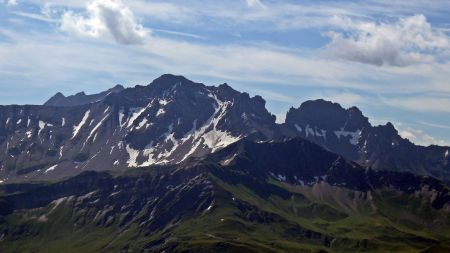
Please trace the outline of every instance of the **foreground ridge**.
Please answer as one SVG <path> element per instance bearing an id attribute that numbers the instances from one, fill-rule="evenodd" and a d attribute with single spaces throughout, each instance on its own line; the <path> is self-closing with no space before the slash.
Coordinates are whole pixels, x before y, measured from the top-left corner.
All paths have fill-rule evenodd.
<path id="1" fill-rule="evenodd" d="M 450 200 L 449 187 L 436 179 L 405 173 L 367 169 L 328 151 L 309 141 L 299 138 L 280 141 L 257 142 L 244 138 L 200 160 L 196 159 L 180 164 L 128 170 L 122 173 L 86 172 L 64 181 L 50 184 L 6 185 L 0 187 L 0 217 L 4 222 L 0 223 L 0 248 L 1 252 L 54 251 L 69 249 L 73 252 L 245 252 L 365 252 L 369 251 L 444 252 L 450 250 Z M 60 237 L 61 232 L 68 236 Z"/>

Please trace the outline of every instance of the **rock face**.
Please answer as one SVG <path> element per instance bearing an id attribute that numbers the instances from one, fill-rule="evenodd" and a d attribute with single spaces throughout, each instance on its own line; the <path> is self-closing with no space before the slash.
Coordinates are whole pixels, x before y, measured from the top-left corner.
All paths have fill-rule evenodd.
<path id="1" fill-rule="evenodd" d="M 215 87 L 210 87 L 190 81 L 181 76 L 163 75 L 147 86 L 138 86 L 118 92 L 112 92 L 101 101 L 75 106 L 0 106 L 0 181 L 10 181 L 28 179 L 54 179 L 77 174 L 85 170 L 105 170 L 146 166 L 154 164 L 175 164 L 194 156 L 199 157 L 215 151 L 246 136 L 255 136 L 260 139 L 269 139 L 274 137 L 276 130 L 275 117 L 266 110 L 264 100 L 258 96 L 250 98 L 248 94 L 238 92 L 225 84 Z"/>
<path id="2" fill-rule="evenodd" d="M 297 109 L 291 108 L 286 116 L 285 130 L 288 134 L 305 138 L 319 144 L 327 149 L 364 166 L 370 166 L 375 169 L 379 169 L 410 172 L 423 175 L 427 175 L 443 179 L 450 179 L 450 166 L 448 153 L 449 147 L 430 146 L 426 147 L 415 145 L 408 140 L 401 137 L 391 123 L 380 126 L 372 126 L 359 109 L 355 107 L 344 109 L 338 104 L 322 100 L 306 101 Z"/>

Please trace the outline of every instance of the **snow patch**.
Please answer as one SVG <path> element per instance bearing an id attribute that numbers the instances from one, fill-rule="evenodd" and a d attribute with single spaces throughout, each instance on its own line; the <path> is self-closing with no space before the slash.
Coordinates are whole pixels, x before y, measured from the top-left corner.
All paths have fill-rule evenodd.
<path id="1" fill-rule="evenodd" d="M 279 181 L 285 182 L 286 180 L 286 176 L 284 176 L 280 174 L 279 173 L 277 177 Z"/>
<path id="2" fill-rule="evenodd" d="M 310 135 L 314 136 L 315 134 L 314 130 L 308 125 L 307 124 L 305 128 L 306 136 L 307 137 Z"/>
<path id="3" fill-rule="evenodd" d="M 153 144 L 147 145 L 151 147 L 146 147 L 142 152 L 144 156 L 147 156 L 147 161 L 146 161 L 141 164 L 139 164 L 137 160 L 139 155 L 141 151 L 139 150 L 134 149 L 128 144 L 127 143 L 126 150 L 129 156 L 128 162 L 127 160 L 128 167 L 142 167 L 149 166 L 156 163 L 154 162 L 156 162 L 153 158 L 153 153 L 154 149 L 150 146 Z"/>
<path id="4" fill-rule="evenodd" d="M 159 104 L 164 106 L 165 105 L 166 105 L 170 102 L 165 99 L 161 99 L 160 101 L 159 99 Z"/>
<path id="5" fill-rule="evenodd" d="M 51 202 L 51 204 L 53 204 L 54 205 L 50 211 L 50 213 L 54 211 L 58 206 L 66 200 L 70 198 L 68 197 L 63 197 L 58 199 L 57 199 Z"/>
<path id="6" fill-rule="evenodd" d="M 129 160 L 127 162 L 128 166 L 131 167 L 136 167 L 138 166 L 137 162 L 137 158 L 139 154 L 139 151 L 132 148 L 131 148 L 129 144 L 126 146 L 126 150 L 129 156 Z"/>
<path id="7" fill-rule="evenodd" d="M 58 165 L 56 165 L 58 164 L 54 165 L 45 170 L 44 174 L 45 173 L 47 173 L 51 171 L 55 170 Z"/>
<path id="8" fill-rule="evenodd" d="M 142 120 L 136 128 L 136 129 L 140 129 L 145 125 L 146 125 L 148 121 L 147 118 L 143 118 Z"/>
<path id="9" fill-rule="evenodd" d="M 334 131 L 335 134 L 338 138 L 340 141 L 341 136 L 345 137 L 350 136 L 350 143 L 353 145 L 357 145 L 358 143 L 359 138 L 361 134 L 361 130 L 359 130 L 359 129 L 353 132 L 349 131 L 344 131 L 344 130 L 343 126 L 339 131 Z"/>
<path id="10" fill-rule="evenodd" d="M 216 150 L 227 146 L 239 140 L 240 138 L 241 137 L 236 137 L 226 132 L 219 130 L 214 129 L 210 131 L 203 135 L 204 142 L 208 147 L 212 149 L 212 152 L 216 151 Z"/>
<path id="11" fill-rule="evenodd" d="M 119 110 L 119 123 L 122 128 L 124 126 L 126 122 L 124 123 L 123 124 L 123 119 L 125 115 L 124 113 L 124 109 L 123 108 Z"/>
<path id="12" fill-rule="evenodd" d="M 326 140 L 326 132 L 328 131 L 321 129 L 317 129 L 317 127 L 315 127 L 313 128 L 308 125 L 306 125 L 305 129 L 306 137 L 310 136 L 309 135 L 317 137 L 320 137 Z M 299 132 L 303 131 L 302 130 L 301 128 L 297 128 L 298 127 L 296 124 L 295 126 Z"/>
<path id="13" fill-rule="evenodd" d="M 224 166 L 228 165 L 236 158 L 237 154 L 236 152 L 235 154 L 224 160 L 219 163 L 222 165 L 226 165 Z"/>
<path id="14" fill-rule="evenodd" d="M 46 123 L 40 120 L 39 119 L 39 124 L 38 122 L 39 127 L 38 136 L 40 135 L 41 131 L 45 128 L 46 124 Z"/>
<path id="15" fill-rule="evenodd" d="M 62 158 L 63 154 L 63 150 L 64 146 L 61 146 L 59 152 L 59 159 Z"/>
<path id="16" fill-rule="evenodd" d="M 165 108 L 161 108 L 157 111 L 156 116 L 157 116 L 165 114 L 167 112 L 163 109 Z"/>
<path id="17" fill-rule="evenodd" d="M 90 114 L 90 110 L 86 111 L 80 123 L 77 125 L 73 127 L 73 134 L 71 139 L 75 138 L 77 135 L 79 131 L 83 126 L 86 122 L 86 121 L 88 118 Z"/>
<path id="18" fill-rule="evenodd" d="M 279 181 L 284 182 L 286 182 L 286 176 L 280 174 L 276 174 L 272 172 L 269 172 L 269 173 L 271 176 Z"/>
<path id="19" fill-rule="evenodd" d="M 98 129 L 109 116 L 109 114 L 107 114 L 92 130 L 89 135 L 85 142 L 84 141 L 83 147 L 84 147 L 86 143 Z M 94 140 L 95 142 L 95 137 Z"/>
<path id="20" fill-rule="evenodd" d="M 142 108 L 130 108 L 130 110 L 132 114 L 128 121 L 127 127 L 130 127 L 139 116 L 148 108 L 150 104 L 146 107 Z"/>
<path id="21" fill-rule="evenodd" d="M 294 124 L 295 127 L 298 132 L 302 132 L 302 128 L 296 124 Z"/>
<path id="22" fill-rule="evenodd" d="M 214 203 L 213 202 L 206 208 L 205 212 L 206 212 L 210 211 L 213 207 Z"/>

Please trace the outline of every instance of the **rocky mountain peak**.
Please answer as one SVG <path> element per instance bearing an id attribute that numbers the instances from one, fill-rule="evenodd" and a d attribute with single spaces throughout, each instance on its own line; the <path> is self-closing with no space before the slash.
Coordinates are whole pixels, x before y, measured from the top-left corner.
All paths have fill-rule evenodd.
<path id="1" fill-rule="evenodd" d="M 256 139 L 272 139 L 278 130 L 275 121 L 275 116 L 271 115 L 265 107 L 265 101 L 259 96 L 251 97 L 246 93 L 239 92 L 227 85 L 211 86 L 193 82 L 181 76 L 165 74 L 156 79 L 147 86 L 137 86 L 125 89 L 121 86 L 117 86 L 107 91 L 93 95 L 79 93 L 73 96 L 63 97 L 61 101 L 49 101 L 46 106 L 20 109 L 7 107 L 0 120 L 8 123 L 8 131 L 0 142 L 1 149 L 10 156 L 0 157 L 5 175 L 0 174 L 0 178 L 19 179 L 23 174 L 30 178 L 56 178 L 78 173 L 82 170 L 94 169 L 99 170 L 129 167 L 143 167 L 156 164 L 175 164 L 183 161 L 190 157 L 202 157 L 248 136 L 257 136 Z M 13 114 L 18 110 L 24 113 Z M 14 136 L 8 135 L 15 132 Z"/>
<path id="2" fill-rule="evenodd" d="M 361 129 L 368 126 L 369 124 L 368 120 L 357 107 L 352 107 L 348 109 L 343 108 L 340 104 L 329 101 L 320 99 L 316 100 L 312 100 L 302 103 L 298 109 L 292 108 L 289 110 L 286 116 L 286 123 L 292 125 L 296 124 L 299 126 L 307 126 L 305 125 L 314 126 L 326 130 L 338 130 L 342 128 L 346 130 L 355 131 L 353 130 Z"/>

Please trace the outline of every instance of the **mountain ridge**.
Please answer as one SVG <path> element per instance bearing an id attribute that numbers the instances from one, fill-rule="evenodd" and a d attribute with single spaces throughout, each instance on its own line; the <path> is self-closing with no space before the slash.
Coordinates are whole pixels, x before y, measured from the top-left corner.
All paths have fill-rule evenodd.
<path id="1" fill-rule="evenodd" d="M 105 96 L 100 100 L 92 103 L 88 101 L 76 106 L 0 106 L 0 181 L 7 182 L 37 180 L 50 180 L 78 174 L 85 170 L 104 170 L 146 166 L 153 164 L 176 164 L 190 157 L 203 157 L 245 137 L 261 141 L 299 137 L 307 139 L 329 150 L 364 166 L 397 171 L 408 171 L 422 175 L 428 175 L 442 179 L 450 179 L 450 158 L 445 155 L 449 148 L 437 146 L 422 147 L 415 145 L 399 136 L 393 125 L 389 123 L 384 126 L 372 126 L 357 107 L 345 109 L 338 104 L 323 100 L 305 101 L 298 109 L 290 108 L 284 124 L 277 124 L 274 116 L 266 109 L 264 99 L 259 96 L 250 97 L 248 93 L 237 92 L 227 84 L 209 86 L 191 81 L 182 76 L 165 74 L 146 86 L 137 86 L 114 92 L 102 92 Z"/>

